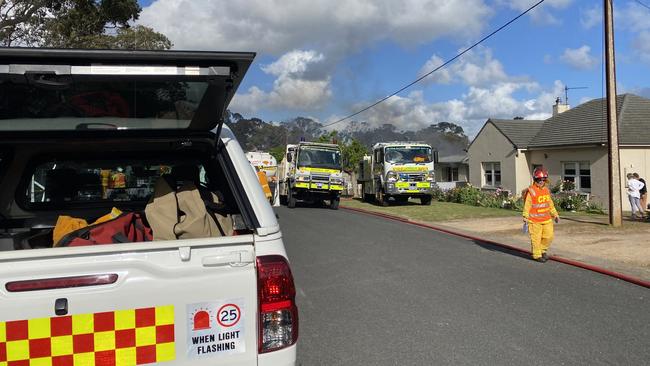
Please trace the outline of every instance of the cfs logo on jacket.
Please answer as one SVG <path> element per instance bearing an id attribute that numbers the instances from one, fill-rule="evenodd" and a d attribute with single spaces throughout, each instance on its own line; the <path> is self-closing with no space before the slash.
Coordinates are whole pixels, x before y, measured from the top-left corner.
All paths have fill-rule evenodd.
<path id="1" fill-rule="evenodd" d="M 545 203 L 550 202 L 551 199 L 549 195 L 542 195 L 537 198 L 537 203 Z"/>

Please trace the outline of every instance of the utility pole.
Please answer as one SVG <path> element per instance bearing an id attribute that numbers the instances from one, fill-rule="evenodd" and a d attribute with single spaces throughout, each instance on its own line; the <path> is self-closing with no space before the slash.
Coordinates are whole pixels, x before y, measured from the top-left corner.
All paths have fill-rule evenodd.
<path id="1" fill-rule="evenodd" d="M 620 166 L 618 137 L 616 79 L 615 74 L 614 34 L 613 27 L 613 0 L 604 0 L 605 53 L 606 73 L 607 103 L 608 158 L 609 184 L 609 224 L 614 227 L 620 227 L 622 223 L 621 188 Z"/>

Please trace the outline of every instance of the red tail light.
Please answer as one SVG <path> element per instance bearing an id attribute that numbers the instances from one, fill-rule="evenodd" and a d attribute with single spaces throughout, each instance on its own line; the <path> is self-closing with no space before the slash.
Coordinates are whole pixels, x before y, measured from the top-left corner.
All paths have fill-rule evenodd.
<path id="1" fill-rule="evenodd" d="M 298 314 L 295 302 L 295 288 L 293 278 L 287 261 L 284 257 L 277 255 L 270 255 L 257 257 L 258 290 L 259 304 L 259 317 L 260 321 L 259 328 L 259 353 L 265 353 L 288 347 L 296 343 L 298 336 Z"/>

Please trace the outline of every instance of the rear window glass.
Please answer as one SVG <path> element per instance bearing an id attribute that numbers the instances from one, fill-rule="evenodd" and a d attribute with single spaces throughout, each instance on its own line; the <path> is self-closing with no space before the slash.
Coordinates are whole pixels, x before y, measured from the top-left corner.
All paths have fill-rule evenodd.
<path id="1" fill-rule="evenodd" d="M 136 80 L 95 81 L 91 80 L 73 81 L 69 79 L 46 79 L 35 81 L 27 79 L 23 82 L 8 81 L 0 82 L 0 130 L 78 130 L 104 128 L 115 129 L 187 128 L 190 124 L 207 88 L 207 82 Z"/>
<path id="2" fill-rule="evenodd" d="M 138 202 L 147 201 L 153 193 L 155 183 L 160 176 L 166 174 L 174 177 L 178 181 L 188 181 L 197 185 L 208 186 L 208 181 L 204 166 L 196 162 L 180 162 L 176 164 L 165 164 L 155 161 L 114 161 L 106 160 L 85 162 L 73 161 L 49 161 L 37 165 L 27 187 L 25 201 L 32 205 L 45 204 L 49 205 L 96 202 Z"/>

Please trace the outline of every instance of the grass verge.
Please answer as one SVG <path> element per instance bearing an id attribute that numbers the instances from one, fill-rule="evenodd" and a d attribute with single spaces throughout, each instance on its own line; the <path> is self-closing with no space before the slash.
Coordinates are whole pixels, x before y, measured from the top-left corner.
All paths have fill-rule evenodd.
<path id="1" fill-rule="evenodd" d="M 364 209 L 368 210 L 397 216 L 414 220 L 427 222 L 446 221 L 462 219 L 467 219 L 497 217 L 512 217 L 522 214 L 517 211 L 493 208 L 478 207 L 455 203 L 445 202 L 432 202 L 431 206 L 423 206 L 415 202 L 409 202 L 406 204 L 398 204 L 387 207 L 383 207 L 370 203 L 361 202 L 359 199 L 341 200 L 341 206 Z"/>

